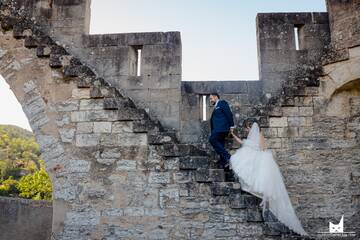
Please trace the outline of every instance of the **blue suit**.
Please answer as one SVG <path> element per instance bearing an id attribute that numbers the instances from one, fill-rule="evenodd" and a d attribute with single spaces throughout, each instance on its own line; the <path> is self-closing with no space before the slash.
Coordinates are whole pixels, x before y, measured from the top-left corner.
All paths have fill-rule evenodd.
<path id="1" fill-rule="evenodd" d="M 234 126 L 233 115 L 228 104 L 225 100 L 218 100 L 218 101 L 212 113 L 210 120 L 211 130 L 211 134 L 209 140 L 210 143 L 213 147 L 216 152 L 220 155 L 220 159 L 217 163 L 223 168 L 229 161 L 231 155 L 226 151 L 225 146 L 225 139 L 229 132 L 231 126 Z"/>

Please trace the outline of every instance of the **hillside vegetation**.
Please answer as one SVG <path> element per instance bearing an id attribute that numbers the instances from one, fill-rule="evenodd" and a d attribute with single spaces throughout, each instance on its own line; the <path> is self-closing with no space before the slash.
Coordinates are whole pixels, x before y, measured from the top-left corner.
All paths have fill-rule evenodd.
<path id="1" fill-rule="evenodd" d="M 32 133 L 32 132 L 13 125 L 0 125 L 0 195 L 4 196 L 8 196 L 28 198 L 39 200 L 51 200 L 52 187 L 50 179 L 47 173 L 46 173 L 44 165 L 41 159 L 41 155 L 39 147 Z"/>

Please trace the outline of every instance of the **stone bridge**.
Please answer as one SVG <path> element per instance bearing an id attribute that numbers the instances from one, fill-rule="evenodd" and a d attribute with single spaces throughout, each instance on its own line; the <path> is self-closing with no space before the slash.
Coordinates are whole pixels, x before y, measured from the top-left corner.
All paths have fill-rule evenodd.
<path id="1" fill-rule="evenodd" d="M 281 224 L 268 211 L 263 217 L 258 206 L 259 199 L 244 192 L 231 174 L 215 167 L 215 157 L 207 142 L 209 113 L 212 108 L 207 104 L 209 92 L 217 91 L 230 102 L 240 134 L 243 120 L 249 117 L 257 118 L 280 167 L 292 201 L 305 230 L 315 237 L 317 232 L 328 231 L 328 221 L 337 222 L 344 215 L 345 231 L 354 231 L 360 237 L 360 67 L 359 1 L 355 0 L 343 1 L 327 0 L 328 13 L 262 13 L 257 15 L 257 34 L 260 81 L 189 82 L 181 80 L 181 40 L 179 32 L 140 33 L 89 35 L 90 0 L 0 0 L 0 73 L 8 83 L 22 106 L 40 146 L 47 170 L 53 182 L 53 202 L 52 239 L 287 239 L 301 239 Z M 2 239 L 21 239 L 13 228 L 0 233 Z M 233 150 L 238 146 L 228 139 L 227 146 Z"/>

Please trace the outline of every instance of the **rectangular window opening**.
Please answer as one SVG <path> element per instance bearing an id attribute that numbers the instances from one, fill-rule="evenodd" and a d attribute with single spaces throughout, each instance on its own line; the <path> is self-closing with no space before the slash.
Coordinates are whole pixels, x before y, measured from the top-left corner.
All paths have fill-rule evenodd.
<path id="1" fill-rule="evenodd" d="M 202 97 L 202 120 L 205 121 L 207 120 L 207 114 L 206 109 L 207 111 L 207 104 L 206 106 L 207 101 L 207 97 L 208 96 L 204 95 Z"/>
<path id="2" fill-rule="evenodd" d="M 295 48 L 296 50 L 300 50 L 299 43 L 299 26 L 295 26 L 294 28 L 295 42 Z"/>
<path id="3" fill-rule="evenodd" d="M 136 76 L 141 76 L 141 60 L 142 48 L 140 47 L 136 49 L 136 58 L 137 56 L 136 63 Z"/>

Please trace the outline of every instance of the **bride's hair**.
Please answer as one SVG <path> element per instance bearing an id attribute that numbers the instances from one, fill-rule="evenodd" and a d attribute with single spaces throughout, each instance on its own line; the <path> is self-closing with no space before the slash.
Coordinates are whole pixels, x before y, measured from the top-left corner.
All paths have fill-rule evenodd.
<path id="1" fill-rule="evenodd" d="M 244 123 L 244 127 L 249 127 L 250 129 L 255 122 L 259 125 L 259 130 L 261 131 L 260 125 L 259 124 L 257 120 L 258 119 L 253 118 L 249 118 L 245 120 Z"/>

